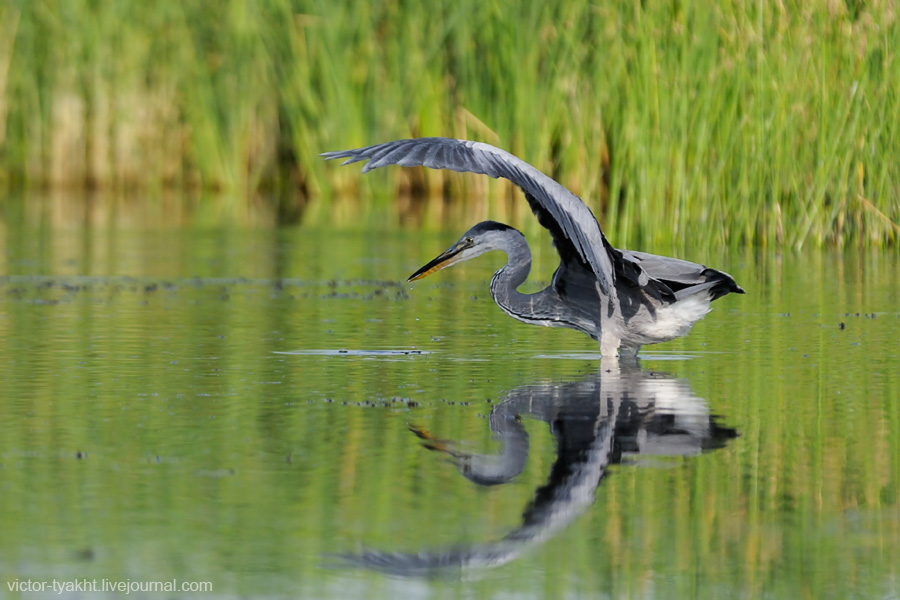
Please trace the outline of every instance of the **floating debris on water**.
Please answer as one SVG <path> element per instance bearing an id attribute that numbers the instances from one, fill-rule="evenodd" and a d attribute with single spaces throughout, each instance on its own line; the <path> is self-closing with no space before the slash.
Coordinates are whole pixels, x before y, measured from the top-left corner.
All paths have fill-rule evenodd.
<path id="1" fill-rule="evenodd" d="M 300 349 L 302 350 L 282 351 L 274 351 L 273 354 L 290 355 L 305 355 L 328 356 L 353 356 L 370 357 L 393 356 L 411 356 L 433 354 L 435 351 L 428 351 L 413 349 L 380 350 L 326 349 Z"/>

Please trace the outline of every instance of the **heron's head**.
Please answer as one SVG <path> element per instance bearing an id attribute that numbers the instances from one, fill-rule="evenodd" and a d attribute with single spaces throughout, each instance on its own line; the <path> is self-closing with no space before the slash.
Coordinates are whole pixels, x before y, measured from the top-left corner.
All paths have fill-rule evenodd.
<path id="1" fill-rule="evenodd" d="M 408 281 L 418 280 L 437 271 L 457 263 L 472 259 L 492 250 L 508 250 L 511 236 L 525 239 L 519 231 L 505 224 L 493 221 L 486 221 L 477 224 L 471 228 L 453 245 L 434 259 L 422 267 L 409 277 Z"/>

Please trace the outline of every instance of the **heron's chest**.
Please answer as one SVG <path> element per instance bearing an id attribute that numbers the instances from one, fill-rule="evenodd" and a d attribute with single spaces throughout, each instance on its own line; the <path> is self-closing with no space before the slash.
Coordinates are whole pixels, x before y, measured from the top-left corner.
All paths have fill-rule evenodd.
<path id="1" fill-rule="evenodd" d="M 644 310 L 639 311 L 628 324 L 629 328 L 644 338 L 640 343 L 649 343 L 665 341 L 686 335 L 694 323 L 705 316 L 710 311 L 710 304 L 709 299 L 700 299 L 696 297 L 691 297 L 684 300 L 665 306 L 657 308 L 654 313 Z"/>

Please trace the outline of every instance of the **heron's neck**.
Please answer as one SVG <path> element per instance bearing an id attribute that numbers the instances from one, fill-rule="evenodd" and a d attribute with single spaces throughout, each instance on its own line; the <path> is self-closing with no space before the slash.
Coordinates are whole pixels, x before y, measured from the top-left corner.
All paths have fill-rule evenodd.
<path id="1" fill-rule="evenodd" d="M 524 283 L 528 276 L 532 265 L 532 255 L 523 235 L 516 230 L 515 233 L 510 235 L 504 248 L 508 258 L 507 264 L 495 273 L 491 281 L 490 292 L 496 303 L 507 312 L 513 316 L 518 316 L 522 306 L 528 303 L 528 295 L 518 292 L 517 288 Z"/>

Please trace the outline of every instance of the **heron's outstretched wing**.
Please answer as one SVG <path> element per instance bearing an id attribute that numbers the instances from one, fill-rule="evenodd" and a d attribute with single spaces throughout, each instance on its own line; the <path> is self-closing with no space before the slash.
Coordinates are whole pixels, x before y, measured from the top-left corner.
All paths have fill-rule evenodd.
<path id="1" fill-rule="evenodd" d="M 510 153 L 485 143 L 445 138 L 420 138 L 389 142 L 358 149 L 321 153 L 325 159 L 345 158 L 344 164 L 367 160 L 363 173 L 375 168 L 394 164 L 402 166 L 424 166 L 434 169 L 447 169 L 460 172 L 471 172 L 509 180 L 523 189 L 531 207 L 542 225 L 550 231 L 563 262 L 577 259 L 595 273 L 603 294 L 608 294 L 616 281 L 610 253 L 616 252 L 607 241 L 593 213 L 578 197 L 554 180 Z"/>

